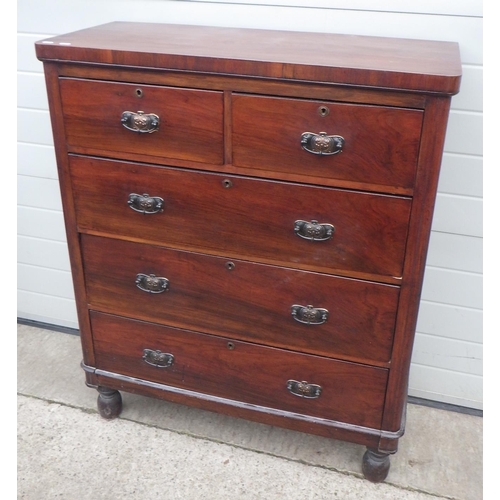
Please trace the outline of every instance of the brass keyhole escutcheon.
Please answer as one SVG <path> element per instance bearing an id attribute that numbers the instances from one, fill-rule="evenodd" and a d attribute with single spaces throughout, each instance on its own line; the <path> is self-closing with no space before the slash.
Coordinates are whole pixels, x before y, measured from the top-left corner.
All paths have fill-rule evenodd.
<path id="1" fill-rule="evenodd" d="M 318 114 L 323 117 L 327 116 L 330 112 L 329 108 L 326 106 L 323 105 L 318 108 Z"/>
<path id="2" fill-rule="evenodd" d="M 223 187 L 227 189 L 232 187 L 233 185 L 232 181 L 228 179 L 224 179 L 222 182 Z"/>
<path id="3" fill-rule="evenodd" d="M 230 271 L 231 271 L 235 268 L 235 264 L 232 262 L 227 262 L 225 265 L 226 268 Z"/>
<path id="4" fill-rule="evenodd" d="M 233 342 L 228 342 L 227 344 L 227 348 L 230 350 L 234 350 L 235 346 Z"/>
<path id="5" fill-rule="evenodd" d="M 141 88 L 137 88 L 135 91 L 135 93 L 138 98 L 142 98 L 143 96 L 143 90 Z"/>

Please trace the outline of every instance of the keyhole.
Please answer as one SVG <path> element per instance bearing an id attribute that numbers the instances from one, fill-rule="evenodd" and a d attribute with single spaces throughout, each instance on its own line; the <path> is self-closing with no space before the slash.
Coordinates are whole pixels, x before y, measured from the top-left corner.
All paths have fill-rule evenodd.
<path id="1" fill-rule="evenodd" d="M 222 182 L 223 187 L 226 188 L 231 188 L 233 185 L 232 181 L 228 179 L 224 179 Z"/>
<path id="2" fill-rule="evenodd" d="M 143 90 L 139 88 L 138 87 L 135 91 L 135 93 L 138 98 L 142 98 L 143 96 Z"/>
<path id="3" fill-rule="evenodd" d="M 230 271 L 231 271 L 235 268 L 235 264 L 232 262 L 227 262 L 225 265 L 226 268 Z"/>
<path id="4" fill-rule="evenodd" d="M 227 348 L 230 350 L 234 350 L 234 346 L 235 347 L 233 342 L 228 342 L 227 344 Z"/>
<path id="5" fill-rule="evenodd" d="M 323 105 L 318 108 L 318 112 L 320 116 L 324 117 L 328 115 L 329 113 L 330 112 L 328 107 Z"/>

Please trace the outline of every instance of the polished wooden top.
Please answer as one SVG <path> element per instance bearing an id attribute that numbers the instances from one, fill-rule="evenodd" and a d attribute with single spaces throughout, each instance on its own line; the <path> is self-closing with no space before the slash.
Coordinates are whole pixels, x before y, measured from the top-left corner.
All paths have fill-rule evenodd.
<path id="1" fill-rule="evenodd" d="M 295 81 L 320 82 L 447 94 L 456 94 L 460 88 L 461 66 L 458 43 L 318 33 L 142 23 L 114 22 L 36 42 L 36 54 L 39 59 L 177 70 L 269 78 Z"/>

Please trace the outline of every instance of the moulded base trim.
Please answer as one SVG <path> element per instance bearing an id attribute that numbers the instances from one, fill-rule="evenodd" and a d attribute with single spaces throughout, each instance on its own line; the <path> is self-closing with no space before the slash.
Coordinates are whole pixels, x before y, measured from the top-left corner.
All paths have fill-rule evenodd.
<path id="1" fill-rule="evenodd" d="M 146 387 L 201 400 L 266 414 L 328 427 L 331 427 L 361 434 L 375 436 L 387 439 L 398 439 L 404 434 L 406 417 L 406 404 L 404 411 L 401 428 L 397 431 L 389 431 L 346 423 L 287 411 L 243 402 L 212 395 L 171 386 L 103 370 L 93 367 L 87 365 L 82 361 L 81 365 L 84 371 L 97 376 L 101 376 L 123 382 Z"/>

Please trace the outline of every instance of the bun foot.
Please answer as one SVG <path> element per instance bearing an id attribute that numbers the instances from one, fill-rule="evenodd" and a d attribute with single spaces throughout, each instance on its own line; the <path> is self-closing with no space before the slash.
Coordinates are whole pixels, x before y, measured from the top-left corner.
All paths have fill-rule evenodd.
<path id="1" fill-rule="evenodd" d="M 111 419 L 115 418 L 119 416 L 122 410 L 122 398 L 120 392 L 116 390 L 103 387 L 99 386 L 96 390 L 100 393 L 97 399 L 97 405 L 100 416 L 106 419 Z"/>
<path id="2" fill-rule="evenodd" d="M 384 481 L 388 475 L 390 467 L 390 459 L 389 454 L 368 448 L 363 457 L 362 468 L 365 478 L 372 482 L 376 483 Z"/>

